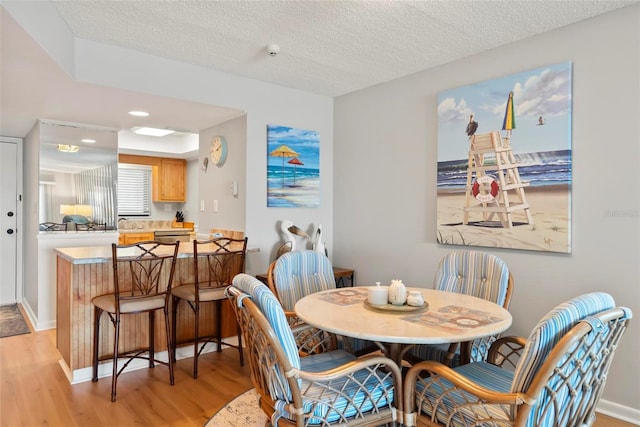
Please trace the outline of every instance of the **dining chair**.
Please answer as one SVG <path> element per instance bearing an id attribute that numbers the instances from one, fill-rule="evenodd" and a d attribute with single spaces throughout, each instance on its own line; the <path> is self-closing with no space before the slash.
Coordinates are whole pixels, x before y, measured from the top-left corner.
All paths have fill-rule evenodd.
<path id="1" fill-rule="evenodd" d="M 311 354 L 336 349 L 338 344 L 335 335 L 315 328 L 305 327 L 295 313 L 295 305 L 298 300 L 307 295 L 318 292 L 337 288 L 331 263 L 325 255 L 309 250 L 287 252 L 271 263 L 267 271 L 267 283 L 271 291 L 281 303 L 288 321 L 293 329 L 299 349 L 305 354 Z"/>
<path id="2" fill-rule="evenodd" d="M 462 293 L 491 301 L 508 309 L 512 295 L 514 282 L 513 277 L 507 265 L 501 258 L 489 253 L 470 250 L 460 250 L 446 254 L 440 261 L 435 273 L 433 288 L 441 291 Z M 409 351 L 408 357 L 410 361 L 433 360 L 452 366 L 478 361 L 485 360 L 491 343 L 496 340 L 499 336 L 489 336 L 469 342 L 448 344 L 418 345 Z"/>
<path id="3" fill-rule="evenodd" d="M 39 231 L 67 231 L 67 229 L 68 223 L 43 222 L 39 224 Z"/>
<path id="4" fill-rule="evenodd" d="M 310 294 L 336 288 L 336 282 L 331 262 L 324 254 L 310 250 L 296 250 L 282 255 L 270 264 L 267 273 L 267 285 L 282 304 L 289 322 L 293 329 L 299 347 L 304 354 L 317 353 L 341 347 L 357 355 L 379 350 L 377 346 L 369 341 L 347 337 L 339 337 L 316 328 L 305 327 L 295 314 L 295 305 L 298 300 Z"/>
<path id="5" fill-rule="evenodd" d="M 236 348 L 239 353 L 240 366 L 244 364 L 241 334 L 239 325 L 234 325 L 237 332 L 237 344 L 222 340 L 223 315 L 223 303 L 226 299 L 224 292 L 225 287 L 229 286 L 235 275 L 244 272 L 247 242 L 247 238 L 237 239 L 223 237 L 209 240 L 193 240 L 193 259 L 194 283 L 182 284 L 171 289 L 172 301 L 172 319 L 173 343 L 178 343 L 177 330 L 178 307 L 183 300 L 194 314 L 194 328 L 192 337 L 188 337 L 193 341 L 193 377 L 198 378 L 198 361 L 207 344 L 216 343 L 218 352 L 222 351 L 222 345 Z M 201 310 L 204 303 L 213 303 L 214 312 Z M 205 333 L 201 322 L 208 326 L 213 325 L 213 333 Z M 173 358 L 175 362 L 176 344 L 173 348 Z"/>
<path id="6" fill-rule="evenodd" d="M 401 370 L 392 360 L 382 356 L 366 356 L 358 358 L 343 350 L 335 350 L 301 357 L 294 337 L 281 304 L 269 288 L 256 278 L 246 274 L 239 274 L 233 280 L 233 284 L 225 291 L 231 302 L 242 330 L 249 357 L 252 381 L 258 393 L 260 407 L 270 419 L 273 426 L 294 425 L 299 427 L 312 425 L 323 426 L 343 425 L 376 426 L 395 422 L 402 409 L 401 386 Z"/>
<path id="7" fill-rule="evenodd" d="M 98 366 L 100 361 L 112 360 L 112 380 L 111 401 L 115 403 L 117 381 L 119 376 L 133 359 L 147 359 L 149 368 L 154 368 L 156 362 L 168 366 L 170 385 L 174 384 L 173 362 L 171 356 L 171 342 L 169 312 L 169 297 L 175 270 L 179 242 L 167 243 L 152 241 L 145 241 L 127 245 L 112 244 L 113 292 L 98 296 L 92 299 L 94 307 L 93 360 L 92 382 L 98 381 Z M 167 362 L 156 359 L 156 337 L 155 324 L 157 310 L 162 310 L 164 317 L 167 351 Z M 120 335 L 141 334 L 140 343 L 145 339 L 143 324 L 147 323 L 147 346 L 132 348 L 120 348 Z M 102 313 L 106 313 L 114 329 L 113 338 L 100 337 Z M 112 344 L 112 354 L 101 356 L 100 349 L 100 342 Z M 124 326 L 121 322 L 123 315 L 137 315 L 145 313 L 147 318 L 137 316 Z M 124 357 L 127 361 L 119 368 L 118 361 Z"/>
<path id="8" fill-rule="evenodd" d="M 408 372 L 404 383 L 405 409 L 405 426 L 423 425 L 432 426 L 464 426 L 479 425 L 556 427 L 592 425 L 595 419 L 595 410 L 605 385 L 607 374 L 619 343 L 632 316 L 630 309 L 616 306 L 610 294 L 595 292 L 576 297 L 557 306 L 539 321 L 528 337 L 504 337 L 497 340 L 490 347 L 487 360 L 451 368 L 436 361 L 424 361 L 414 365 Z"/>
<path id="9" fill-rule="evenodd" d="M 76 232 L 81 231 L 102 231 L 106 232 L 107 230 L 107 224 L 105 223 L 89 222 L 88 223 L 82 224 L 79 223 L 75 224 Z"/>

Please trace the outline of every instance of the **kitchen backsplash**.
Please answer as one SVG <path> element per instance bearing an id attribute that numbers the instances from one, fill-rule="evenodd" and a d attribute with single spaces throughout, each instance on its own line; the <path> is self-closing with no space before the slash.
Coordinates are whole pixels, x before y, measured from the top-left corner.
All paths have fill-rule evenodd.
<path id="1" fill-rule="evenodd" d="M 118 229 L 128 230 L 135 229 L 159 229 L 172 228 L 172 220 L 128 220 L 121 219 L 118 223 Z"/>

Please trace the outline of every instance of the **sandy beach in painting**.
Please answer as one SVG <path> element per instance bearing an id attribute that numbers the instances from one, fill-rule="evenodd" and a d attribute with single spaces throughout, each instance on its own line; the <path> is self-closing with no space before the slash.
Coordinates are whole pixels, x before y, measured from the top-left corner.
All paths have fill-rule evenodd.
<path id="1" fill-rule="evenodd" d="M 513 217 L 514 225 L 512 229 L 475 225 L 462 225 L 464 215 L 465 197 L 465 192 L 454 192 L 443 190 L 439 190 L 437 207 L 438 211 L 438 242 L 448 244 L 508 248 L 543 251 L 562 252 L 570 252 L 569 232 L 570 194 L 566 185 L 556 185 L 552 186 L 530 187 L 525 188 L 526 199 L 530 206 L 534 224 L 528 224 L 523 211 L 514 212 Z M 469 222 L 483 221 L 483 213 L 471 212 L 469 216 Z M 510 200 L 513 204 L 518 198 L 510 193 Z M 476 200 L 472 199 L 475 205 Z"/>
<path id="2" fill-rule="evenodd" d="M 297 179 L 295 187 L 286 182 L 284 187 L 275 184 L 268 188 L 268 205 L 271 207 L 318 207 L 320 202 L 320 179 L 307 178 L 305 179 Z"/>

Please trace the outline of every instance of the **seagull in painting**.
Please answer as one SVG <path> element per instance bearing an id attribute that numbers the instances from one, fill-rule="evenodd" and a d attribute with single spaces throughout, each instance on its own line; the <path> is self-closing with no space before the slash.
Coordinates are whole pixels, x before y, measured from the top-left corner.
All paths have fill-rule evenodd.
<path id="1" fill-rule="evenodd" d="M 280 229 L 285 241 L 285 243 L 278 249 L 276 259 L 285 253 L 297 250 L 297 236 L 301 238 L 305 241 L 310 239 L 309 235 L 296 226 L 289 219 L 281 221 Z"/>
<path id="2" fill-rule="evenodd" d="M 325 256 L 329 256 L 327 251 L 326 246 L 322 239 L 322 226 L 323 225 L 319 224 L 314 236 L 313 249 L 316 252 L 324 254 Z"/>
<path id="3" fill-rule="evenodd" d="M 545 124 L 544 119 L 542 116 L 539 116 L 537 125 L 540 126 Z"/>
<path id="4" fill-rule="evenodd" d="M 467 136 L 472 137 L 470 136 L 474 135 L 478 127 L 478 123 L 474 120 L 474 115 L 470 113 L 470 117 L 469 122 L 466 128 L 466 132 Z"/>

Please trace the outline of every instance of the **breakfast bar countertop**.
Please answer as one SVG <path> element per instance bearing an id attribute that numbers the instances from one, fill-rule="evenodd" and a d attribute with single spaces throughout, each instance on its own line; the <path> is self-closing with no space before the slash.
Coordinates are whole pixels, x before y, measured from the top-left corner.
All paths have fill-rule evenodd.
<path id="1" fill-rule="evenodd" d="M 112 255 L 112 250 L 111 246 L 98 246 L 94 247 L 76 247 L 58 248 L 54 249 L 57 255 L 73 264 L 87 264 L 106 263 L 111 261 Z M 181 242 L 179 247 L 178 258 L 186 258 L 193 257 L 193 244 L 190 242 Z M 247 253 L 259 252 L 259 248 L 251 248 L 247 247 Z"/>

